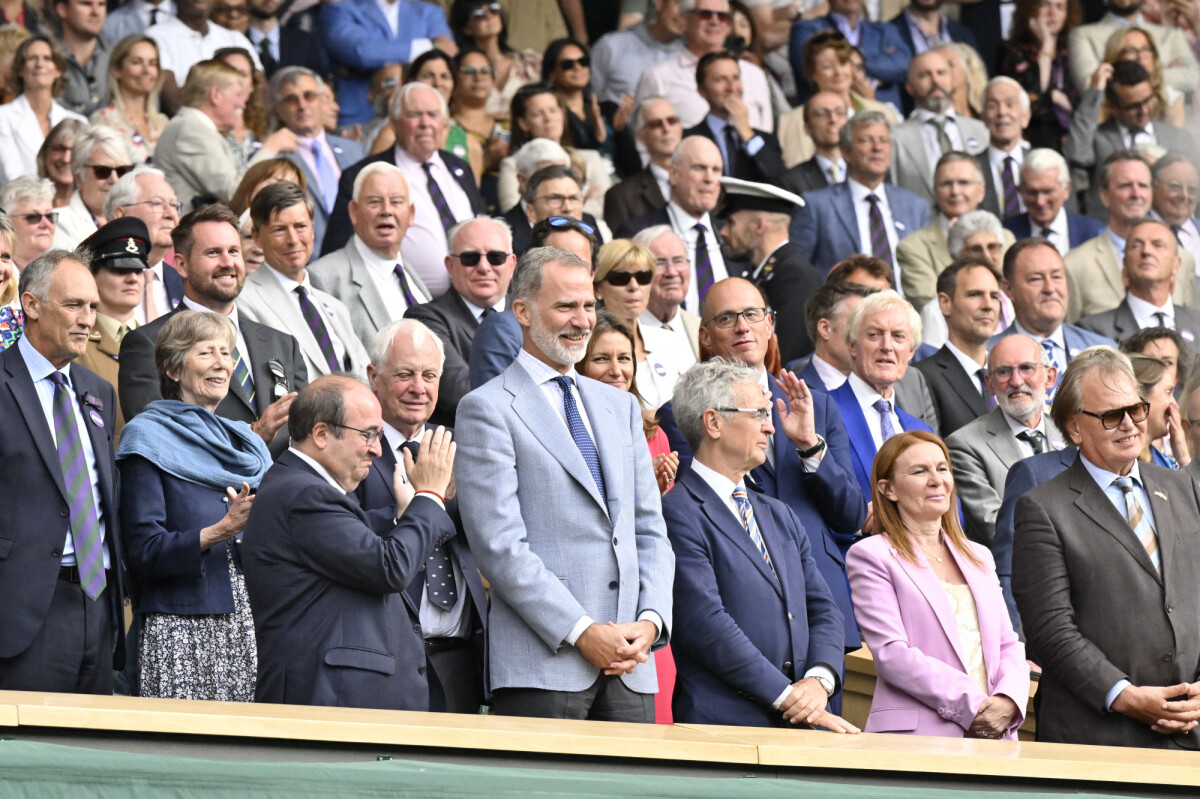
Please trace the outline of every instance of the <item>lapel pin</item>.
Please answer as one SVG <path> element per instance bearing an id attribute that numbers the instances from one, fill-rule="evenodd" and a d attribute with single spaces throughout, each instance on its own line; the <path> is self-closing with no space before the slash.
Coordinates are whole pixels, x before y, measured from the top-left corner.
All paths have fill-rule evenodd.
<path id="1" fill-rule="evenodd" d="M 1169 501 L 1167 494 L 1159 490 L 1154 490 L 1154 495 L 1158 497 L 1164 501 Z"/>
<path id="2" fill-rule="evenodd" d="M 104 422 L 99 412 L 92 408 L 89 412 L 89 417 L 93 424 L 100 428 L 104 428 Z"/>
<path id="3" fill-rule="evenodd" d="M 894 223 L 894 227 L 899 231 L 906 231 L 906 226 L 900 221 L 895 219 Z"/>

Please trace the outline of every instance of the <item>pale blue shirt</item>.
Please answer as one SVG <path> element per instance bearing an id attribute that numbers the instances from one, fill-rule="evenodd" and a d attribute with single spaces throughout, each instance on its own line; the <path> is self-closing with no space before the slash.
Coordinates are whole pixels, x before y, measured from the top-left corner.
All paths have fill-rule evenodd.
<path id="1" fill-rule="evenodd" d="M 721 152 L 726 171 L 728 174 L 730 163 L 730 155 L 727 150 L 725 128 L 730 127 L 730 123 L 711 113 L 706 116 L 706 122 L 714 134 L 718 147 Z M 755 134 L 750 140 L 744 143 L 747 154 L 752 157 L 760 151 L 765 143 L 761 135 Z"/>

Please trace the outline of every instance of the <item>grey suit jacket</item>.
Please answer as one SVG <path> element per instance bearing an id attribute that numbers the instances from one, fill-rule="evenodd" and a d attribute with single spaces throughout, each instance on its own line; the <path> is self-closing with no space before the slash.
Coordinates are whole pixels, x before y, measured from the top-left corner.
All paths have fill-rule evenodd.
<path id="1" fill-rule="evenodd" d="M 175 116 L 163 131 L 155 148 L 154 165 L 163 171 L 185 213 L 193 210 L 193 200 L 197 197 L 210 197 L 226 203 L 236 190 L 241 176 L 227 142 L 207 115 L 195 108 L 183 107 Z M 260 149 L 251 162 L 261 159 L 266 151 Z"/>
<path id="2" fill-rule="evenodd" d="M 586 378 L 578 378 L 578 392 L 591 426 L 606 489 L 606 504 L 564 421 L 519 361 L 462 400 L 457 415 L 458 463 L 457 486 L 464 531 L 483 576 L 489 581 L 488 656 L 490 688 L 527 687 L 561 691 L 583 691 L 601 674 L 566 638 L 584 615 L 601 622 L 633 623 L 643 611 L 655 611 L 665 623 L 657 645 L 666 644 L 671 626 L 674 559 L 668 540 L 639 406 L 629 394 Z M 658 689 L 653 659 L 620 679 L 634 692 L 649 693 Z"/>
<path id="3" fill-rule="evenodd" d="M 298 341 L 310 379 L 314 380 L 319 376 L 331 374 L 331 370 L 314 335 L 305 321 L 293 296 L 289 296 L 268 265 L 264 265 L 248 277 L 242 292 L 236 301 L 239 312 L 251 320 L 290 334 Z M 355 333 L 346 305 L 331 295 L 316 288 L 309 294 L 314 303 L 319 303 L 333 327 L 333 332 L 344 346 L 349 363 L 344 370 L 364 378 L 369 355 Z"/>
<path id="4" fill-rule="evenodd" d="M 961 428 L 947 438 L 946 443 L 951 453 L 955 481 L 965 519 L 967 535 L 972 540 L 990 547 L 995 536 L 996 518 L 1002 502 L 1005 483 L 1010 468 L 1018 461 L 1026 457 L 1014 436 L 1001 409 L 998 407 Z M 1045 446 L 1059 450 L 1064 444 L 1063 438 L 1047 412 L 1044 416 L 1049 439 Z"/>
<path id="5" fill-rule="evenodd" d="M 313 173 L 306 161 L 297 153 L 284 153 L 280 156 L 294 162 L 305 176 L 313 202 L 314 252 L 321 253 L 324 234 L 328 224 L 330 209 L 326 208 L 321 194 L 320 180 Z M 327 134 L 327 140 L 340 170 L 345 170 L 365 157 L 366 153 L 359 142 L 337 136 Z"/>
<path id="6" fill-rule="evenodd" d="M 1079 320 L 1078 326 L 1105 336 L 1119 342 L 1140 330 L 1136 320 L 1126 298 L 1113 310 L 1089 316 Z M 1188 307 L 1175 304 L 1174 309 L 1175 328 L 1194 353 L 1196 340 L 1200 333 L 1200 313 Z"/>
<path id="7" fill-rule="evenodd" d="M 933 186 L 933 173 L 935 164 L 930 162 L 925 146 L 924 131 L 926 124 L 911 116 L 908 120 L 892 129 L 893 152 L 889 182 L 904 188 L 913 193 L 932 206 L 935 201 Z M 988 130 L 982 122 L 964 116 L 955 116 L 961 134 L 965 150 L 972 155 L 985 151 L 990 139 Z"/>
<path id="8" fill-rule="evenodd" d="M 1099 235 L 1070 250 L 1064 260 L 1068 275 L 1071 280 L 1066 321 L 1073 324 L 1084 316 L 1090 316 L 1114 309 L 1123 302 L 1126 292 L 1122 275 L 1122 265 L 1106 230 Z M 1181 262 L 1173 295 L 1176 305 L 1192 306 L 1195 298 L 1195 262 L 1190 253 L 1180 250 Z"/>
<path id="9" fill-rule="evenodd" d="M 934 400 L 924 375 L 910 364 L 903 377 L 894 387 L 896 394 L 896 404 L 900 409 L 924 422 L 936 431 L 940 429 L 940 421 Z"/>
<path id="10" fill-rule="evenodd" d="M 312 263 L 307 270 L 313 286 L 335 297 L 346 306 L 353 329 L 363 346 L 369 351 L 371 343 L 378 331 L 393 321 L 402 318 L 407 307 L 403 305 L 388 309 L 356 245 L 356 237 L 352 237 L 345 247 Z M 430 292 L 411 266 L 404 264 L 408 284 L 418 302 L 428 302 L 431 298 Z"/>

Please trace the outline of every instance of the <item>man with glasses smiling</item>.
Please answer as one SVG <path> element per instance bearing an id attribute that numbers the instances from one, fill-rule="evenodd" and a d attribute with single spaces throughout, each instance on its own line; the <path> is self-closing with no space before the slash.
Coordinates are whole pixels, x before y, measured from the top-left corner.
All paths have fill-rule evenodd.
<path id="1" fill-rule="evenodd" d="M 105 201 L 104 216 L 110 220 L 129 216 L 145 222 L 150 238 L 150 250 L 146 260 L 150 266 L 142 273 L 146 276 L 146 296 L 138 311 L 138 321 L 144 324 L 153 321 L 178 306 L 185 294 L 183 280 L 174 268 L 164 268 L 165 255 L 173 248 L 172 233 L 181 218 L 181 208 L 163 172 L 149 166 L 138 166 L 134 171 L 120 178 L 110 191 Z"/>
<path id="2" fill-rule="evenodd" d="M 1192 255 L 1196 261 L 1200 263 L 1200 219 L 1196 217 L 1197 202 L 1200 197 L 1200 176 L 1195 165 L 1184 156 L 1169 154 L 1157 160 L 1152 168 L 1153 194 L 1151 215 L 1164 221 L 1170 226 L 1176 237 L 1182 250 Z"/>
<path id="3" fill-rule="evenodd" d="M 1200 716 L 1200 682 L 1196 682 L 1200 652 L 1200 594 L 1193 588 L 1200 568 L 1200 488 L 1189 475 L 1138 461 L 1145 439 L 1149 405 L 1139 396 L 1135 376 L 1126 356 L 1099 348 L 1073 364 L 1061 381 L 1052 411 L 1056 423 L 1079 448 L 1079 458 L 1065 472 L 1026 493 L 1016 504 L 1013 558 L 1013 589 L 1029 643 L 1042 658 L 1037 733 L 1039 741 L 1197 750 L 1200 744 L 1194 729 Z"/>

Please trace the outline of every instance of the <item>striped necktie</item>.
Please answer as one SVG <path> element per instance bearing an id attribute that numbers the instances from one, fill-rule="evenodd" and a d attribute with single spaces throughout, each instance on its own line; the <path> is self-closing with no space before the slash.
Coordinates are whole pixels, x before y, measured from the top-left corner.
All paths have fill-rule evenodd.
<path id="1" fill-rule="evenodd" d="M 394 273 L 398 281 L 407 306 L 410 307 L 419 304 L 413 293 L 407 278 L 405 269 L 401 263 L 397 263 L 394 267 Z"/>
<path id="2" fill-rule="evenodd" d="M 890 266 L 893 265 L 893 257 L 882 212 L 879 205 L 880 199 L 876 194 L 868 194 L 866 200 L 870 206 L 868 215 L 871 249 L 871 255 L 882 260 Z"/>
<path id="3" fill-rule="evenodd" d="M 69 527 L 73 540 L 81 587 L 89 598 L 95 600 L 104 590 L 106 583 L 103 559 L 103 544 L 88 466 L 74 407 L 75 395 L 62 372 L 55 371 L 49 376 L 54 385 L 52 405 L 57 452 L 69 506 Z"/>
<path id="4" fill-rule="evenodd" d="M 234 361 L 234 377 L 237 382 L 242 388 L 250 405 L 254 406 L 256 394 L 253 377 L 245 361 L 236 345 L 235 345 L 232 352 L 232 357 Z"/>
<path id="5" fill-rule="evenodd" d="M 709 253 L 706 235 L 706 226 L 698 223 L 694 227 L 697 233 L 697 239 L 695 249 L 695 274 L 697 281 L 699 299 L 702 303 L 704 298 L 715 282 L 711 259 Z"/>
<path id="6" fill-rule="evenodd" d="M 751 540 L 770 569 L 776 575 L 772 561 L 763 539 L 745 489 L 741 486 L 736 486 L 732 495 L 738 508 L 740 519 Z"/>
<path id="7" fill-rule="evenodd" d="M 1020 209 L 1015 176 L 1015 159 L 1011 156 L 1006 156 L 1001 174 L 1003 197 L 1003 212 L 1006 217 L 1018 215 Z"/>
<path id="8" fill-rule="evenodd" d="M 338 372 L 342 370 L 338 361 L 330 334 L 316 307 L 311 300 L 304 286 L 300 285 L 295 288 L 303 318 L 312 333 L 331 372 Z"/>
<path id="9" fill-rule="evenodd" d="M 449 231 L 457 222 L 455 217 L 441 188 L 432 171 L 433 162 L 426 162 L 421 165 L 427 177 L 427 191 L 437 212 L 444 231 Z"/>
<path id="10" fill-rule="evenodd" d="M 1131 528 L 1145 549 L 1151 561 L 1157 570 L 1161 573 L 1161 555 L 1159 551 L 1156 533 L 1133 490 L 1133 479 L 1127 476 L 1118 478 L 1112 482 L 1122 490 L 1125 500 L 1128 520 Z"/>

